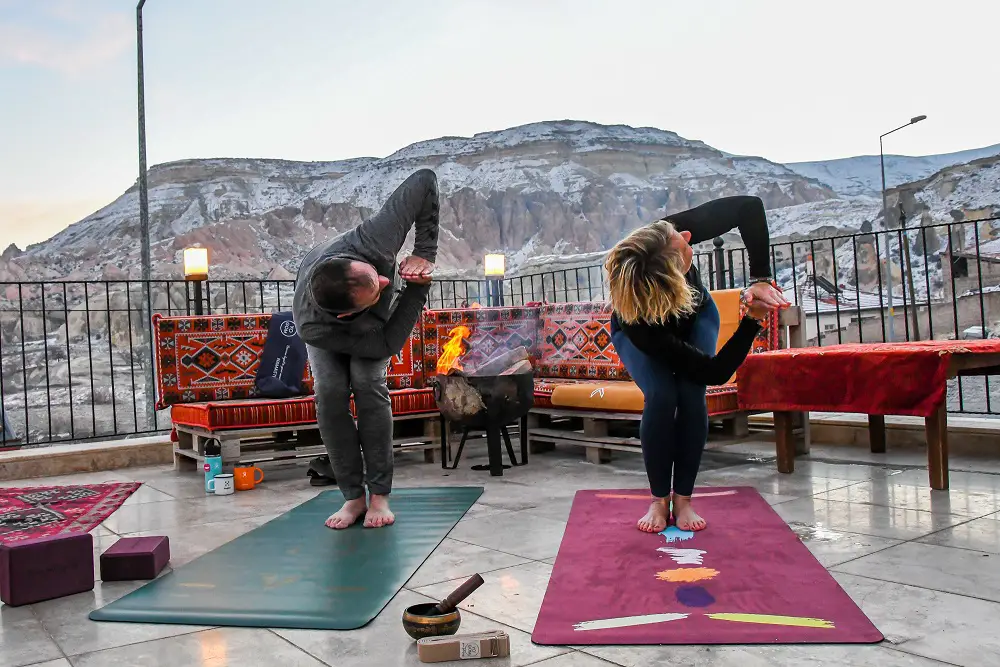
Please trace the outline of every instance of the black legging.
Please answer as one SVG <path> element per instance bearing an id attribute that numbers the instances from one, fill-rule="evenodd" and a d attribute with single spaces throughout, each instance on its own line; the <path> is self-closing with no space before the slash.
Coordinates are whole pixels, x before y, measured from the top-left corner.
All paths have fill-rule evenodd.
<path id="1" fill-rule="evenodd" d="M 644 395 L 644 406 L 640 428 L 640 437 L 644 461 L 652 495 L 658 498 L 666 498 L 672 490 L 680 496 L 692 496 L 702 454 L 708 435 L 708 416 L 706 396 L 706 387 L 677 376 L 669 368 L 637 349 L 622 331 L 614 328 L 612 334 L 613 345 L 626 368 Z M 707 354 L 715 355 L 720 327 L 720 316 L 714 301 L 710 300 L 696 318 L 689 342 Z"/>

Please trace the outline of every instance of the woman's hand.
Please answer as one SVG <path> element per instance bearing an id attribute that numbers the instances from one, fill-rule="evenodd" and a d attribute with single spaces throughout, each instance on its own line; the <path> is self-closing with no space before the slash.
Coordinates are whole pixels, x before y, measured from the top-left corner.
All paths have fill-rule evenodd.
<path id="1" fill-rule="evenodd" d="M 743 296 L 744 303 L 751 309 L 758 307 L 762 307 L 768 310 L 775 310 L 787 308 L 792 304 L 785 298 L 780 290 L 768 283 L 759 282 L 752 285 L 745 290 Z"/>

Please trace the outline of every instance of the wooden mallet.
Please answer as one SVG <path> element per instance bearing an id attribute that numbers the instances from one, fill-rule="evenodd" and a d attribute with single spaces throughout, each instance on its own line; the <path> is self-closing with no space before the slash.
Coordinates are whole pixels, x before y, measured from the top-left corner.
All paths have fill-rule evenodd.
<path id="1" fill-rule="evenodd" d="M 463 601 L 483 584 L 484 581 L 480 574 L 475 574 L 456 589 L 447 597 L 432 608 L 427 615 L 443 615 L 451 612 Z"/>

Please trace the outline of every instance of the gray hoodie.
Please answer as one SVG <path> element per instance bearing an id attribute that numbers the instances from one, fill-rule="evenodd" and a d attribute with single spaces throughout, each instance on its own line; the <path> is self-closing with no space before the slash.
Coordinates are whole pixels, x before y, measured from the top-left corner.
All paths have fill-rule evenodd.
<path id="1" fill-rule="evenodd" d="M 297 274 L 293 306 L 293 316 L 301 338 L 306 344 L 333 352 L 374 359 L 388 358 L 399 353 L 420 316 L 431 286 L 404 283 L 398 274 L 397 257 L 412 226 L 416 226 L 413 255 L 434 263 L 436 259 L 439 225 L 439 206 L 436 174 L 428 169 L 422 169 L 409 176 L 394 192 L 376 215 L 342 236 L 314 248 L 304 258 Z M 317 268 L 330 258 L 345 258 L 369 263 L 391 282 L 375 305 L 355 316 L 342 318 L 320 307 L 312 294 L 311 279 Z"/>

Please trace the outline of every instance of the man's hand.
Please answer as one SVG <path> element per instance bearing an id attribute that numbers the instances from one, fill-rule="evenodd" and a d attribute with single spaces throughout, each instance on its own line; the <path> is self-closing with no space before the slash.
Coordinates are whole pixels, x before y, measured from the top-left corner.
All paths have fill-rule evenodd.
<path id="1" fill-rule="evenodd" d="M 432 279 L 432 273 L 434 268 L 434 264 L 422 258 L 411 255 L 403 260 L 399 266 L 400 277 L 407 282 L 418 284 L 429 284 Z"/>
<path id="2" fill-rule="evenodd" d="M 788 308 L 791 304 L 783 295 L 782 292 L 770 284 L 766 283 L 755 283 L 745 290 L 744 295 L 744 301 L 748 307 L 762 307 L 772 310 Z"/>

